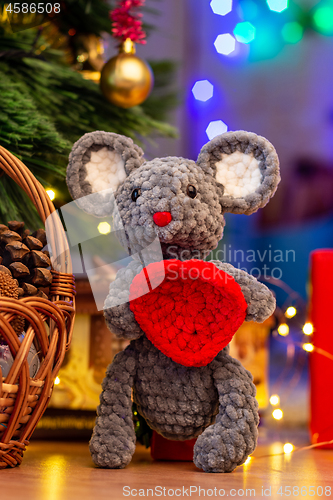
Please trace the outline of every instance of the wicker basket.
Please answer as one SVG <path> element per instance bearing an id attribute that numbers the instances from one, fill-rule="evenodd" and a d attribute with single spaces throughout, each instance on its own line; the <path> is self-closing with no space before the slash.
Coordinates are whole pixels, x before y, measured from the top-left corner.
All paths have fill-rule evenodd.
<path id="1" fill-rule="evenodd" d="M 50 290 L 50 300 L 37 297 L 29 297 L 17 300 L 0 296 L 0 334 L 8 344 L 14 361 L 8 374 L 4 379 L 0 367 L 0 469 L 20 465 L 29 440 L 51 397 L 54 381 L 71 341 L 75 312 L 75 286 L 67 240 L 61 223 L 56 214 L 55 209 L 45 190 L 23 163 L 0 145 L 0 169 L 9 176 L 28 194 L 44 223 L 48 216 L 52 213 L 52 233 L 48 232 L 48 243 L 56 247 L 57 255 L 61 255 L 61 271 L 52 268 L 53 281 Z M 40 366 L 34 378 L 30 378 L 27 358 L 32 342 L 39 353 Z M 17 315 L 25 317 L 26 326 L 24 339 L 21 344 L 10 323 Z"/>

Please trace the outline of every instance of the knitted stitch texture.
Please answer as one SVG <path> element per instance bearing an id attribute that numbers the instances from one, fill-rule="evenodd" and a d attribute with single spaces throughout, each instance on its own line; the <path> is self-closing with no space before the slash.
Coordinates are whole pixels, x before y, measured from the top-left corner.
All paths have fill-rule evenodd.
<path id="1" fill-rule="evenodd" d="M 275 310 L 276 305 L 276 301 L 270 290 L 253 276 L 240 269 L 234 267 L 230 264 L 214 260 L 212 262 L 217 267 L 233 277 L 240 286 L 245 299 L 248 305 L 245 321 L 254 321 L 260 323 L 264 322 L 267 318 L 271 316 Z"/>
<path id="2" fill-rule="evenodd" d="M 203 147 L 198 157 L 197 164 L 204 170 L 212 174 L 216 178 L 216 165 L 224 154 L 230 155 L 238 151 L 254 157 L 258 162 L 262 177 L 262 181 L 255 193 L 249 194 L 243 197 L 223 196 L 221 200 L 223 211 L 250 215 L 267 204 L 269 200 L 274 194 L 280 180 L 279 165 L 275 149 L 266 139 L 253 133 L 242 131 L 230 132 L 217 136 L 205 145 Z"/>
<path id="3" fill-rule="evenodd" d="M 143 162 L 143 150 L 134 144 L 133 139 L 113 133 L 108 133 L 101 131 L 96 131 L 91 133 L 86 134 L 74 144 L 69 157 L 69 162 L 67 170 L 67 183 L 72 199 L 79 200 L 78 205 L 87 212 L 99 217 L 111 214 L 113 209 L 113 196 L 105 198 L 103 194 L 98 193 L 93 197 L 87 196 L 95 192 L 94 188 L 86 178 L 87 174 L 86 165 L 91 158 L 91 153 L 97 151 L 106 146 L 116 153 L 124 162 L 124 166 L 127 176 L 134 169 L 140 166 Z"/>
<path id="4" fill-rule="evenodd" d="M 194 461 L 197 466 L 207 472 L 230 472 L 238 465 L 242 464 L 255 448 L 257 439 L 258 407 L 255 397 L 256 391 L 251 374 L 236 360 L 227 354 L 228 348 L 220 352 L 212 362 L 202 368 L 182 366 L 161 353 L 147 338 L 143 337 L 133 342 L 122 352 L 117 354 L 113 362 L 109 367 L 104 381 L 95 429 L 90 444 L 93 461 L 101 467 L 116 468 L 125 467 L 131 460 L 135 447 L 135 435 L 131 412 L 131 386 L 138 410 L 152 428 L 167 438 L 175 440 L 184 440 L 198 437 L 194 450 Z"/>
<path id="5" fill-rule="evenodd" d="M 162 352 L 173 360 L 185 366 L 205 366 L 228 344 L 246 317 L 247 304 L 244 298 L 241 287 L 230 275 L 219 269 L 212 263 L 199 260 L 180 261 L 172 259 L 164 261 L 164 269 L 161 269 L 160 263 L 151 263 L 133 279 L 130 289 L 130 308 L 133 312 L 136 320 L 150 341 Z M 156 279 L 160 275 L 165 276 L 161 284 L 146 295 L 145 290 L 147 284 L 146 275 L 152 276 Z M 133 294 L 137 297 L 132 300 Z"/>

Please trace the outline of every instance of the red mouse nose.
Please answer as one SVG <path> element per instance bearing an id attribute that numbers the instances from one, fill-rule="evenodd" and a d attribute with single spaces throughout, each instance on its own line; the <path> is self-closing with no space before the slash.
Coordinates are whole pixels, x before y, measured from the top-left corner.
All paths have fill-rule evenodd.
<path id="1" fill-rule="evenodd" d="M 167 225 L 172 221 L 172 217 L 170 212 L 156 212 L 153 216 L 154 223 L 159 226 L 162 227 L 166 226 Z"/>

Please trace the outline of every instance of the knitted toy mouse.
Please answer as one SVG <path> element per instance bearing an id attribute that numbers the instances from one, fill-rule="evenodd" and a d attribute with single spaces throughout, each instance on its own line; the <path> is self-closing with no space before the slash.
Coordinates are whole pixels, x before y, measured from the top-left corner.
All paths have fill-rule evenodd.
<path id="1" fill-rule="evenodd" d="M 203 261 L 223 237 L 224 212 L 250 215 L 265 205 L 274 194 L 280 179 L 278 158 L 273 146 L 265 138 L 243 131 L 229 132 L 214 138 L 203 147 L 196 162 L 184 158 L 170 157 L 145 161 L 142 150 L 128 137 L 97 131 L 84 135 L 73 147 L 69 161 L 67 181 L 71 195 L 84 210 L 97 216 L 110 215 L 117 205 L 116 218 L 120 218 L 124 229 L 121 243 L 135 254 L 134 260 L 125 268 L 120 270 L 111 286 L 103 309 L 107 325 L 119 337 L 131 340 L 129 346 L 115 357 L 107 370 L 90 448 L 95 465 L 110 468 L 123 468 L 130 462 L 135 449 L 135 434 L 132 416 L 132 397 L 149 426 L 168 439 L 181 440 L 197 438 L 193 458 L 195 465 L 207 472 L 230 472 L 243 463 L 256 446 L 259 417 L 256 393 L 251 374 L 229 355 L 229 343 L 234 333 L 244 320 L 262 322 L 272 314 L 275 308 L 275 300 L 267 287 L 245 272 L 220 261 Z M 162 263 L 151 263 L 143 269 L 140 253 L 157 234 L 163 253 Z M 157 287 L 147 286 L 147 281 L 158 277 L 160 283 Z M 115 203 L 102 191 L 113 188 Z M 119 306 L 119 295 L 124 299 Z"/>

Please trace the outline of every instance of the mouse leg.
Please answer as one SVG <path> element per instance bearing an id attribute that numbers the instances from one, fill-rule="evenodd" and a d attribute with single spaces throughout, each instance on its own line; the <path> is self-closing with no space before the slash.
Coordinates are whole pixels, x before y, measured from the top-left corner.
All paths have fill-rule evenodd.
<path id="1" fill-rule="evenodd" d="M 256 389 L 252 381 L 252 375 L 236 360 L 221 350 L 212 363 L 214 382 L 219 395 L 219 413 L 214 424 L 208 427 L 198 438 L 194 447 L 194 462 L 197 467 L 202 469 L 206 472 L 231 472 L 239 465 L 243 464 L 248 456 L 253 452 L 256 446 L 258 433 L 257 428 L 259 423 L 258 404 L 255 397 Z"/>
<path id="2" fill-rule="evenodd" d="M 92 437 L 90 441 L 89 446 L 93 461 L 98 467 L 113 468 L 123 468 L 131 461 L 135 448 L 136 439 L 132 414 L 132 406 L 131 393 L 133 385 L 136 364 L 132 347 L 129 345 L 125 350 L 117 354 L 107 370 L 105 378 L 102 385 L 103 390 L 100 396 L 100 404 L 97 409 L 97 417 Z"/>

